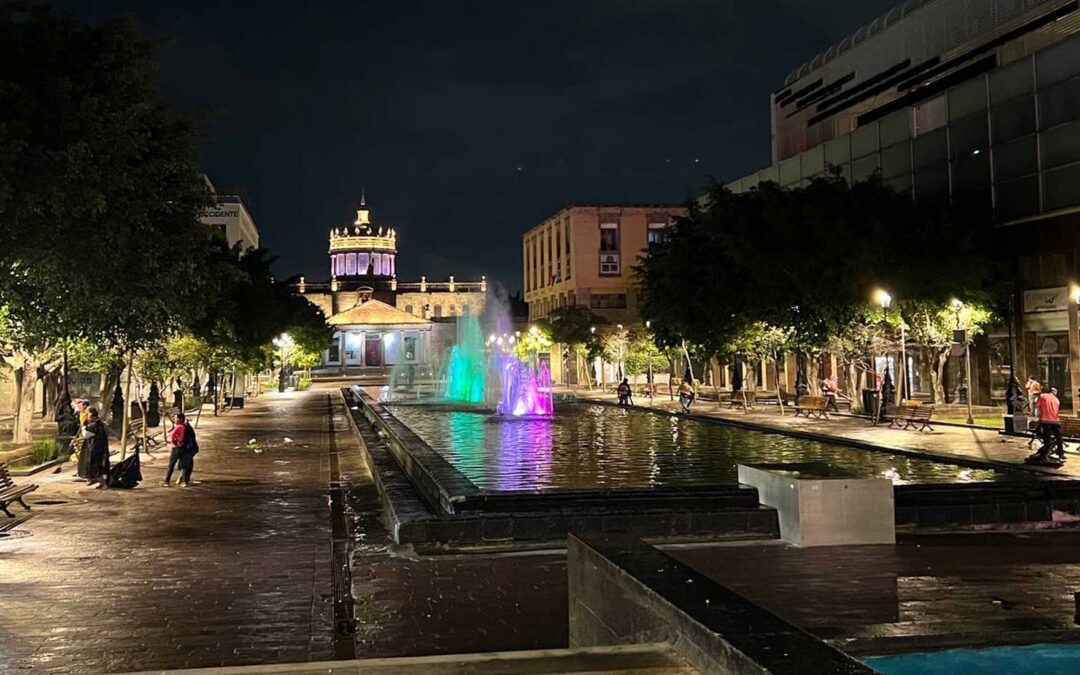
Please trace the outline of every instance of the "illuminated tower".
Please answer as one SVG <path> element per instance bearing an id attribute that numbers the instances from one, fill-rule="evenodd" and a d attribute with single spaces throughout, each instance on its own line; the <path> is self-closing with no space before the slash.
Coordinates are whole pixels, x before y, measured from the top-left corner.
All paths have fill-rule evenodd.
<path id="1" fill-rule="evenodd" d="M 388 280 L 395 277 L 396 233 L 393 228 L 375 227 L 370 220 L 370 213 L 366 204 L 366 197 L 362 196 L 355 222 L 342 228 L 330 229 L 329 240 L 330 268 L 332 278 L 353 281 L 365 281 Z"/>

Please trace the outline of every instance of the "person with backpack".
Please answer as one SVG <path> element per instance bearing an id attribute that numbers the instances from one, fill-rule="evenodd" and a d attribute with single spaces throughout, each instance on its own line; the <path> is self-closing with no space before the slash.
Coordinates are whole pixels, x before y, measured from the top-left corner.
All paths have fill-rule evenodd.
<path id="1" fill-rule="evenodd" d="M 190 487 L 195 455 L 199 451 L 194 430 L 188 422 L 183 412 L 178 412 L 174 420 L 174 426 L 169 436 L 169 440 L 171 448 L 167 472 L 162 487 L 169 487 L 175 467 L 178 463 L 182 472 L 178 483 L 183 487 Z"/>

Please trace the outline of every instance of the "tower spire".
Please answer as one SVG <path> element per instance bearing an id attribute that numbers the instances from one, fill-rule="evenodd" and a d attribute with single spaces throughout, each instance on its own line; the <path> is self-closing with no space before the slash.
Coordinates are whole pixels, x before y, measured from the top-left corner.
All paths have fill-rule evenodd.
<path id="1" fill-rule="evenodd" d="M 362 193 L 360 203 L 360 205 L 362 208 L 366 206 L 366 199 L 365 188 L 366 187 L 362 186 Z"/>

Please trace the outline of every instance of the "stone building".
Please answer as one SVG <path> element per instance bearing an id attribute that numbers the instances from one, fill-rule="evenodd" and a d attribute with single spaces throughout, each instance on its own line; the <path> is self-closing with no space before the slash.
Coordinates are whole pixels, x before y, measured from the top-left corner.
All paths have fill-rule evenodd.
<path id="1" fill-rule="evenodd" d="M 639 294 L 633 280 L 632 268 L 639 257 L 663 237 L 664 229 L 677 218 L 687 215 L 686 207 L 676 204 L 597 204 L 571 204 L 528 230 L 522 235 L 524 296 L 529 308 L 529 320 L 546 317 L 551 311 L 560 307 L 582 305 L 613 322 L 629 322 L 638 319 Z"/>
<path id="2" fill-rule="evenodd" d="M 479 316 L 486 308 L 487 282 L 484 276 L 478 281 L 460 282 L 452 276 L 446 281 L 433 282 L 422 276 L 418 282 L 399 282 L 397 278 L 397 230 L 373 224 L 366 200 L 363 196 L 355 220 L 350 224 L 329 231 L 329 281 L 309 282 L 302 276 L 296 290 L 321 310 L 335 329 L 334 342 L 324 353 L 320 371 L 345 373 L 382 372 L 398 365 L 434 366 L 440 361 L 445 350 L 453 341 L 456 330 L 456 318 L 467 312 Z"/>

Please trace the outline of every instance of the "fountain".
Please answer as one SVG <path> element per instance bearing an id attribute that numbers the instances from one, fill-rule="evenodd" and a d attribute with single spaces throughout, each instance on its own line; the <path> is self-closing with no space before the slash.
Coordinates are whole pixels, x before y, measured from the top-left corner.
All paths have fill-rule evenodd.
<path id="1" fill-rule="evenodd" d="M 479 320 L 466 309 L 458 321 L 457 343 L 450 347 L 445 370 L 445 399 L 452 402 L 468 404 L 485 404 L 503 418 L 518 418 L 551 417 L 553 413 L 552 385 L 550 371 L 546 364 L 538 363 L 534 354 L 527 362 L 513 353 L 515 336 L 507 334 L 500 336 L 494 335 L 485 343 Z"/>

